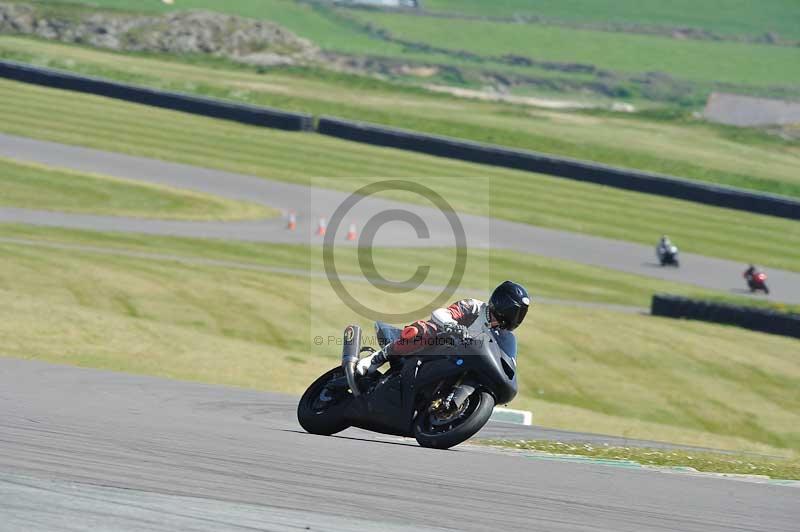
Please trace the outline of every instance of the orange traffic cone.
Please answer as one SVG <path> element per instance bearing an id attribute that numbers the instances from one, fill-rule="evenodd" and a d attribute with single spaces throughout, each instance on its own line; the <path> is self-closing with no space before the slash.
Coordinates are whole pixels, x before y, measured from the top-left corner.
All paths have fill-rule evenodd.
<path id="1" fill-rule="evenodd" d="M 357 238 L 356 225 L 352 222 L 349 227 L 349 229 L 346 236 L 346 240 L 351 241 L 355 241 Z"/>
<path id="2" fill-rule="evenodd" d="M 320 236 L 324 236 L 326 233 L 326 222 L 325 218 L 321 218 L 319 219 L 318 228 L 316 232 L 316 235 Z"/>
<path id="3" fill-rule="evenodd" d="M 289 213 L 287 229 L 291 231 L 295 230 L 297 226 L 297 224 L 296 215 L 294 211 L 290 211 Z"/>

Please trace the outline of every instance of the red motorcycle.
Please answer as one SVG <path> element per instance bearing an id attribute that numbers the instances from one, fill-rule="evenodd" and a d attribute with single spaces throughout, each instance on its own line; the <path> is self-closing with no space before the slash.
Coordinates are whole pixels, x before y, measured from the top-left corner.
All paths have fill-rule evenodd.
<path id="1" fill-rule="evenodd" d="M 744 276 L 747 280 L 748 286 L 751 292 L 755 292 L 759 290 L 763 290 L 765 294 L 769 294 L 769 289 L 766 283 L 767 276 L 764 272 L 756 271 L 754 272 L 745 272 Z"/>

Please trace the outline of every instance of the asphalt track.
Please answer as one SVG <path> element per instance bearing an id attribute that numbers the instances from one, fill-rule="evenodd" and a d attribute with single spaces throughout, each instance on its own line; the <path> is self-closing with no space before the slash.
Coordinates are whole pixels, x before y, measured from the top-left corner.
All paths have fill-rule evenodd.
<path id="1" fill-rule="evenodd" d="M 203 192 L 234 199 L 245 200 L 284 210 L 295 210 L 298 216 L 298 230 L 293 232 L 285 230 L 285 220 L 277 219 L 235 222 L 189 222 L 83 215 L 9 208 L 0 208 L 0 222 L 22 223 L 96 230 L 283 243 L 321 243 L 321 238 L 314 235 L 318 218 L 329 219 L 335 210 L 349 195 L 339 191 L 284 183 L 220 171 L 0 134 L 0 156 L 65 168 L 161 184 Z M 472 247 L 506 249 L 561 259 L 738 294 L 745 293 L 741 274 L 744 264 L 684 252 L 681 269 L 661 268 L 654 264 L 653 247 L 626 242 L 549 229 L 473 215 L 459 214 L 468 245 Z M 455 244 L 452 230 L 445 216 L 435 208 L 369 197 L 359 202 L 345 219 L 337 241 L 339 245 L 356 245 L 344 240 L 345 227 L 352 221 L 366 221 L 381 213 L 394 210 L 414 213 L 426 223 L 429 234 L 421 239 L 408 224 L 396 221 L 388 223 L 377 232 L 374 244 L 380 246 L 451 246 Z M 772 300 L 800 304 L 800 273 L 769 269 Z"/>
<path id="2" fill-rule="evenodd" d="M 303 434 L 294 418 L 295 399 L 277 394 L 0 358 L 0 531 L 94 530 L 193 531 L 259 530 L 264 531 L 404 531 L 421 530 L 576 531 L 790 532 L 800 523 L 800 488 L 671 472 L 549 460 L 466 445 L 447 451 L 421 449 L 412 441 L 350 429 L 333 438 Z"/>

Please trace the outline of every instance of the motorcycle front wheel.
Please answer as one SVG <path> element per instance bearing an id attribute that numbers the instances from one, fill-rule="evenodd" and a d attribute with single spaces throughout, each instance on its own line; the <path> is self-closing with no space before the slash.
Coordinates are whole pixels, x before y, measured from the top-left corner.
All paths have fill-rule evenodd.
<path id="1" fill-rule="evenodd" d="M 488 421 L 495 405 L 494 397 L 490 393 L 479 390 L 470 395 L 459 411 L 450 413 L 440 413 L 430 405 L 418 414 L 414 428 L 414 436 L 420 446 L 429 448 L 446 449 L 462 443 L 478 432 Z"/>
<path id="2" fill-rule="evenodd" d="M 349 403 L 352 399 L 352 395 L 348 389 L 338 389 L 332 390 L 326 387 L 328 383 L 344 376 L 344 371 L 340 366 L 325 373 L 310 385 L 301 398 L 297 410 L 297 417 L 300 424 L 307 432 L 320 435 L 332 435 L 347 428 L 351 425 L 345 420 L 344 414 Z"/>

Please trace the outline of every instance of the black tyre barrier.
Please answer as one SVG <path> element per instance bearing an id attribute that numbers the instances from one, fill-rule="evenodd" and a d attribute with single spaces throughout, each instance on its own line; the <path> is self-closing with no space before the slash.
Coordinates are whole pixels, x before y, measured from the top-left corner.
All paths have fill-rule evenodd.
<path id="1" fill-rule="evenodd" d="M 664 294 L 657 294 L 652 297 L 651 308 L 651 315 L 675 318 L 684 318 L 738 326 L 756 331 L 792 337 L 800 339 L 800 314 L 785 313 L 767 309 L 706 301 L 695 300 L 679 296 Z"/>
<path id="2" fill-rule="evenodd" d="M 455 138 L 439 136 L 329 117 L 321 117 L 318 122 L 317 131 L 322 134 L 358 142 L 424 153 L 431 155 L 534 172 L 634 191 L 648 193 L 717 206 L 792 219 L 800 219 L 800 201 L 785 197 L 662 175 L 619 168 L 571 159 L 551 156 L 535 152 L 473 142 Z"/>
<path id="3" fill-rule="evenodd" d="M 54 88 L 93 94 L 147 105 L 264 127 L 293 131 L 313 130 L 313 117 L 309 114 L 288 112 L 270 108 L 230 102 L 209 98 L 125 84 L 98 78 L 83 76 L 53 69 L 38 67 L 12 61 L 0 60 L 0 77 L 17 81 Z"/>

